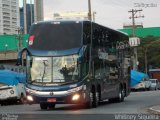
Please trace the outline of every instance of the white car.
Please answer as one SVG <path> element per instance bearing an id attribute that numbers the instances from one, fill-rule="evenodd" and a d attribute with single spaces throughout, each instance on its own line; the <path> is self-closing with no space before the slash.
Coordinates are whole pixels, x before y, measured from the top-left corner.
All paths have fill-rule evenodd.
<path id="1" fill-rule="evenodd" d="M 12 72 L 13 71 L 4 70 L 6 71 L 0 71 L 0 104 L 2 105 L 8 103 L 9 100 L 9 102 L 11 101 L 15 101 L 15 102 L 19 101 L 22 102 L 24 101 L 26 96 L 25 85 L 24 77 L 21 74 Z"/>
<path id="2" fill-rule="evenodd" d="M 130 89 L 134 90 L 150 90 L 151 88 L 151 81 L 147 80 L 143 80 L 139 82 L 139 83 Z"/>
<path id="3" fill-rule="evenodd" d="M 154 90 L 160 89 L 160 81 L 159 83 L 158 79 L 150 79 L 151 83 L 151 89 Z"/>
<path id="4" fill-rule="evenodd" d="M 7 101 L 18 101 L 23 102 L 25 98 L 26 94 L 24 84 L 23 83 L 19 83 L 16 85 L 8 85 L 1 83 L 0 84 L 0 98 L 1 104 L 2 106 L 4 102 Z"/>
<path id="5" fill-rule="evenodd" d="M 133 90 L 145 90 L 145 86 L 144 82 L 140 81 L 138 84 L 131 88 Z"/>

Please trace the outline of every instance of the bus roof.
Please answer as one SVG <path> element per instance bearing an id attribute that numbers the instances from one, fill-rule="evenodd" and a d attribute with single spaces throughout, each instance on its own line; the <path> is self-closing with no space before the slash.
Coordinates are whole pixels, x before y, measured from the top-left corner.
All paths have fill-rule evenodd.
<path id="1" fill-rule="evenodd" d="M 92 21 L 86 20 L 50 20 L 46 21 L 41 21 L 33 23 L 35 24 L 42 24 L 55 22 L 56 23 L 61 22 L 66 23 L 70 22 L 68 23 L 77 23 L 81 22 L 79 23 L 90 22 L 96 24 L 107 29 L 117 33 L 122 34 L 126 36 L 128 36 L 128 34 L 124 32 L 118 30 L 112 29 L 114 28 L 107 27 L 98 23 Z"/>
<path id="2" fill-rule="evenodd" d="M 30 30 L 28 44 L 29 45 L 27 48 L 30 52 L 32 55 L 36 55 L 57 56 L 61 54 L 64 55 L 67 53 L 73 54 L 78 53 L 79 50 L 85 42 L 82 40 L 85 40 L 84 35 L 84 30 L 89 27 L 86 27 L 89 25 L 91 28 L 90 23 L 93 27 L 93 35 L 97 31 L 95 30 L 100 30 L 106 31 L 106 34 L 110 35 L 107 37 L 112 38 L 110 40 L 114 39 L 117 40 L 127 40 L 128 36 L 125 34 L 116 30 L 100 25 L 94 22 L 81 20 L 80 21 L 76 20 L 59 20 L 57 21 L 41 21 L 33 24 L 33 25 Z M 66 52 L 66 50 L 68 50 L 71 52 Z M 63 53 L 58 53 L 61 52 Z M 87 26 L 86 24 L 87 22 Z"/>

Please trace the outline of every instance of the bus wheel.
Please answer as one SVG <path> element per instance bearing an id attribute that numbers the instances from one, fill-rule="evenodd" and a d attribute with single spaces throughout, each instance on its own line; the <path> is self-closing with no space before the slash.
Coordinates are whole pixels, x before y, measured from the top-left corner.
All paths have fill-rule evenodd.
<path id="1" fill-rule="evenodd" d="M 95 102 L 97 108 L 98 104 L 99 106 L 100 98 L 100 93 L 98 92 L 96 92 L 96 97 L 95 95 L 96 98 L 96 102 L 95 100 L 96 104 Z"/>
<path id="2" fill-rule="evenodd" d="M 93 93 L 91 91 L 89 94 L 89 101 L 85 103 L 85 107 L 88 108 L 92 108 L 93 106 Z"/>
<path id="3" fill-rule="evenodd" d="M 89 108 L 96 108 L 98 105 L 98 92 L 97 94 L 94 90 L 92 93 L 91 91 L 89 97 L 90 95 L 89 100 L 90 101 L 86 103 L 88 109 Z"/>
<path id="4" fill-rule="evenodd" d="M 116 97 L 116 102 L 123 102 L 124 101 L 124 97 L 125 93 L 124 89 L 120 86 L 119 89 L 119 94 L 117 98 Z"/>
<path id="5" fill-rule="evenodd" d="M 46 110 L 48 106 L 48 104 L 46 103 L 40 103 L 40 107 L 42 110 Z"/>
<path id="6" fill-rule="evenodd" d="M 49 109 L 54 109 L 55 108 L 55 104 L 53 103 L 49 103 L 51 104 L 48 104 Z"/>

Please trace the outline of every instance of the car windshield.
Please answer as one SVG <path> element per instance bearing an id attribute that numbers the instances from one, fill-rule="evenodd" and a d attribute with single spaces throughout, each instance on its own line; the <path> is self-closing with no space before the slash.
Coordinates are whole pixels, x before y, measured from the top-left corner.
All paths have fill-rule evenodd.
<path id="1" fill-rule="evenodd" d="M 27 73 L 28 71 L 28 76 L 29 82 L 34 83 L 65 83 L 70 82 L 77 81 L 79 77 L 79 72 L 77 66 L 77 61 L 78 55 L 69 55 L 71 56 L 53 57 L 42 57 L 28 56 L 27 59 L 27 64 L 28 68 Z"/>
<path id="2" fill-rule="evenodd" d="M 156 83 L 156 81 L 154 80 L 152 80 L 152 83 Z"/>

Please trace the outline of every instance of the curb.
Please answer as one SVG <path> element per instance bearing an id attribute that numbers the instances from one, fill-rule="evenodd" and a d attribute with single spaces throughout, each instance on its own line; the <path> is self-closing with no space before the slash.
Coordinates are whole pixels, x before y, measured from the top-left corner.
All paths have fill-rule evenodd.
<path id="1" fill-rule="evenodd" d="M 147 109 L 148 112 L 153 114 L 160 115 L 160 110 L 155 109 L 154 106 Z"/>

